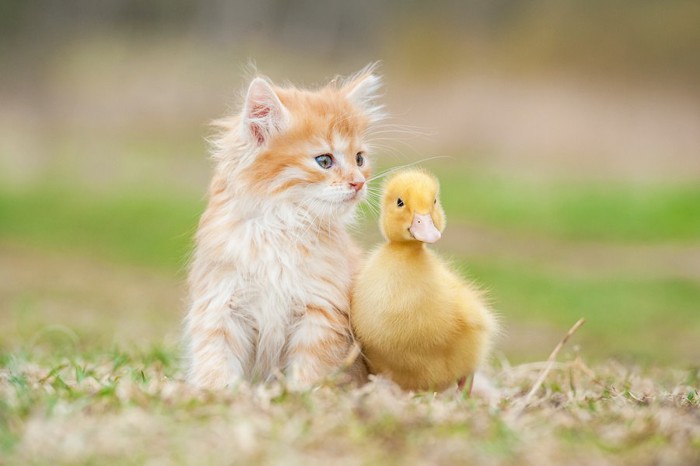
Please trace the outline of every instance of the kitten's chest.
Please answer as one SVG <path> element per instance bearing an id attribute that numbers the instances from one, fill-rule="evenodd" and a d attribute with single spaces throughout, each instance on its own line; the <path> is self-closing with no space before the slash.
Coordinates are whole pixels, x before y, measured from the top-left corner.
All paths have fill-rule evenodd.
<path id="1" fill-rule="evenodd" d="M 301 239 L 293 232 L 282 232 L 276 235 L 269 232 L 248 245 L 239 244 L 244 255 L 249 256 L 239 261 L 239 266 L 246 270 L 245 274 L 255 281 L 262 293 L 275 296 L 277 301 L 283 301 L 287 307 L 303 307 L 310 304 L 346 308 L 353 272 L 351 268 L 353 247 L 350 238 L 343 234 L 330 235 L 326 237 Z"/>

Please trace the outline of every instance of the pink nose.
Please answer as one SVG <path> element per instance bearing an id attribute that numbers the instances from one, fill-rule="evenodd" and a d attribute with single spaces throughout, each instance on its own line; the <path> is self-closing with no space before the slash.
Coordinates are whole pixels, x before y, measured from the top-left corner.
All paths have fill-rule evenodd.
<path id="1" fill-rule="evenodd" d="M 363 187 L 365 183 L 364 181 L 353 181 L 355 182 L 351 182 L 350 185 L 356 192 L 359 192 Z"/>

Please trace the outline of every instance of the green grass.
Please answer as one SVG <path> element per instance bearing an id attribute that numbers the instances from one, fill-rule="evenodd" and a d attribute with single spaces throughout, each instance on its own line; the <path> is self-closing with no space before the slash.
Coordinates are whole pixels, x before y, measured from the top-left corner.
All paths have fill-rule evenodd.
<path id="1" fill-rule="evenodd" d="M 700 241 L 700 186 L 660 186 L 576 185 L 551 183 L 533 184 L 484 176 L 470 176 L 463 173 L 441 173 L 443 201 L 451 219 L 468 221 L 514 232 L 522 231 L 575 240 L 647 241 Z M 172 267 L 181 265 L 191 243 L 191 238 L 204 205 L 203 201 L 192 196 L 167 193 L 149 194 L 130 192 L 97 195 L 60 186 L 0 191 L 0 235 L 19 237 L 33 243 L 65 248 L 73 247 L 119 259 L 150 265 Z"/>
<path id="2" fill-rule="evenodd" d="M 471 174 L 466 170 L 443 170 L 438 171 L 442 187 L 442 200 L 451 218 L 513 231 L 530 232 L 548 236 L 579 240 L 630 241 L 656 242 L 661 241 L 700 241 L 700 184 L 642 184 L 554 182 L 550 181 L 530 182 L 485 174 Z"/>
<path id="3" fill-rule="evenodd" d="M 464 264 L 462 268 L 467 276 L 474 278 L 488 289 L 494 305 L 506 324 L 516 322 L 553 329 L 557 327 L 562 335 L 578 318 L 586 318 L 586 325 L 579 331 L 578 340 L 582 343 L 583 351 L 590 357 L 614 357 L 628 361 L 682 365 L 696 363 L 700 357 L 700 349 L 693 343 L 700 331 L 700 283 L 690 280 L 663 278 L 642 278 L 574 276 L 560 273 L 535 264 L 511 262 L 504 263 L 479 261 Z M 556 341 L 532 335 L 532 344 L 521 348 L 511 347 L 507 354 L 516 361 L 545 357 Z"/>
<path id="4" fill-rule="evenodd" d="M 99 194 L 87 191 L 79 191 L 57 186 L 0 193 L 0 235 L 12 238 L 19 238 L 32 245 L 82 252 L 118 261 L 173 269 L 180 267 L 185 263 L 204 202 L 193 197 L 170 194 L 137 193 L 128 191 L 123 193 Z"/>

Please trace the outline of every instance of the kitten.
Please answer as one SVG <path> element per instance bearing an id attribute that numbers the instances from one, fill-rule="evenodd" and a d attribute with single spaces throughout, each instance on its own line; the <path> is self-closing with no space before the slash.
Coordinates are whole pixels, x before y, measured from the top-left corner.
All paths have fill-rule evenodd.
<path id="1" fill-rule="evenodd" d="M 358 250 L 344 228 L 353 218 L 357 204 L 367 196 L 365 183 L 370 173 L 366 135 L 372 124 L 381 118 L 381 106 L 375 102 L 381 82 L 372 65 L 345 81 L 336 80 L 316 91 L 277 87 L 265 78 L 257 77 L 250 84 L 240 114 L 218 121 L 221 132 L 214 144 L 215 173 L 210 186 L 208 205 L 200 220 L 189 278 L 191 303 L 184 323 L 189 355 L 188 379 L 193 385 L 210 389 L 231 386 L 240 380 L 267 381 L 281 371 L 302 388 L 310 385 L 339 368 L 354 346 L 348 315 L 351 284 L 358 260 Z M 353 372 L 362 372 L 359 359 Z"/>

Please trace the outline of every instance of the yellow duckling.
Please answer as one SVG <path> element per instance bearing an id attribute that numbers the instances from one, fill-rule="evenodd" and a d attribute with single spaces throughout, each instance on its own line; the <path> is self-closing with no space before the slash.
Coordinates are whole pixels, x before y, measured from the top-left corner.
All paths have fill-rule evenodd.
<path id="1" fill-rule="evenodd" d="M 438 198 L 439 184 L 434 176 L 417 168 L 400 172 L 389 179 L 385 187 L 380 218 L 380 227 L 387 242 L 372 253 L 358 275 L 352 297 L 352 323 L 371 372 L 385 375 L 405 389 L 442 391 L 453 384 L 463 385 L 465 377 L 473 374 L 486 355 L 497 326 L 478 289 L 466 282 L 443 260 L 424 245 L 440 239 L 446 220 Z"/>

